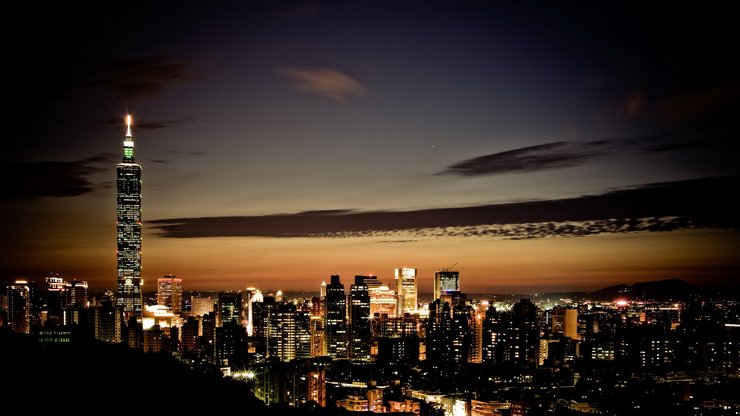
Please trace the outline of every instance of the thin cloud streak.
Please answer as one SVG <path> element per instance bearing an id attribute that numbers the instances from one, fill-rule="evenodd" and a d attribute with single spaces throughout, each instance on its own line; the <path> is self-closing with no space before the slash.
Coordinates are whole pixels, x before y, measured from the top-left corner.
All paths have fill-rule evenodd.
<path id="1" fill-rule="evenodd" d="M 740 177 L 712 178 L 647 185 L 631 189 L 616 190 L 602 194 L 565 199 L 425 210 L 361 212 L 350 210 L 316 211 L 258 216 L 181 218 L 156 220 L 149 223 L 165 237 L 175 238 L 224 237 L 346 237 L 381 236 L 404 232 L 415 237 L 450 235 L 459 236 L 492 235 L 511 239 L 553 236 L 576 236 L 607 232 L 666 231 L 677 229 L 708 227 L 730 229 L 740 228 L 740 203 L 733 201 L 730 194 L 740 183 Z"/>
<path id="2" fill-rule="evenodd" d="M 571 167 L 582 165 L 594 159 L 619 154 L 631 154 L 669 151 L 689 148 L 706 145 L 708 141 L 667 136 L 656 136 L 637 139 L 612 139 L 581 142 L 569 141 L 554 142 L 511 150 L 467 159 L 451 165 L 439 174 L 445 174 L 467 176 L 492 175 L 510 173 L 521 173 Z"/>
<path id="3" fill-rule="evenodd" d="M 293 82 L 293 88 L 299 92 L 324 98 L 340 103 L 346 102 L 353 97 L 361 97 L 369 94 L 369 89 L 362 83 L 344 72 L 331 68 L 287 67 L 282 67 L 275 70 L 276 73 L 289 79 Z"/>

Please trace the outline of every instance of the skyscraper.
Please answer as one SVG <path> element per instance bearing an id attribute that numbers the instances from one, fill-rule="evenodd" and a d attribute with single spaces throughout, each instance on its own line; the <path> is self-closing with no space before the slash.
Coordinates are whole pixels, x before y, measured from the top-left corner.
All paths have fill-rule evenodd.
<path id="1" fill-rule="evenodd" d="M 349 322 L 350 320 L 349 354 L 350 358 L 366 359 L 370 359 L 370 344 L 371 332 L 370 309 L 370 300 L 368 286 L 365 281 L 367 277 L 359 275 L 355 277 L 355 283 L 350 286 L 350 293 Z"/>
<path id="2" fill-rule="evenodd" d="M 452 294 L 460 292 L 459 275 L 459 271 L 442 270 L 435 273 L 434 284 L 434 300 L 438 299 L 445 294 Z"/>
<path id="3" fill-rule="evenodd" d="M 413 313 L 417 308 L 417 280 L 416 282 L 417 269 L 404 267 L 395 269 L 395 281 L 397 304 L 396 312 L 398 316 L 403 316 L 404 313 Z"/>
<path id="4" fill-rule="evenodd" d="M 332 275 L 330 283 L 326 287 L 326 306 L 324 310 L 326 338 L 326 351 L 329 356 L 336 357 L 347 357 L 347 336 L 346 313 L 346 300 L 344 286 L 340 281 L 340 275 Z"/>
<path id="5" fill-rule="evenodd" d="M 135 163 L 134 154 L 134 143 L 131 131 L 132 116 L 126 115 L 127 130 L 124 142 L 124 156 L 122 162 L 117 165 L 117 254 L 118 270 L 116 300 L 118 306 L 122 306 L 127 319 L 133 316 L 138 322 L 142 319 L 141 266 L 141 166 Z"/>
<path id="6" fill-rule="evenodd" d="M 158 290 L 157 297 L 159 305 L 170 307 L 173 314 L 179 314 L 182 310 L 182 280 L 173 275 L 168 275 L 158 279 Z"/>
<path id="7" fill-rule="evenodd" d="M 69 282 L 69 286 L 67 292 L 67 300 L 66 302 L 67 306 L 76 307 L 87 307 L 87 295 L 88 285 L 87 281 L 78 281 L 74 280 Z"/>
<path id="8" fill-rule="evenodd" d="M 15 332 L 24 333 L 30 333 L 30 293 L 27 280 L 17 280 L 12 284 L 8 285 L 8 319 L 8 323 L 11 330 Z"/>
<path id="9" fill-rule="evenodd" d="M 217 327 L 222 327 L 224 324 L 233 320 L 238 324 L 240 320 L 242 309 L 242 298 L 241 293 L 225 292 L 220 292 L 218 295 L 218 302 L 217 304 L 218 308 L 217 312 L 218 312 L 216 324 Z"/>

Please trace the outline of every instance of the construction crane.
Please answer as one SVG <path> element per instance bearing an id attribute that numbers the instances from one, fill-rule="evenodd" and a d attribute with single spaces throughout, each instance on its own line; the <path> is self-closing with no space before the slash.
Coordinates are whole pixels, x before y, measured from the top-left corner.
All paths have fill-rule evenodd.
<path id="1" fill-rule="evenodd" d="M 455 263 L 451 266 L 447 268 L 442 268 L 441 271 L 447 272 L 452 270 L 458 263 L 457 262 Z"/>

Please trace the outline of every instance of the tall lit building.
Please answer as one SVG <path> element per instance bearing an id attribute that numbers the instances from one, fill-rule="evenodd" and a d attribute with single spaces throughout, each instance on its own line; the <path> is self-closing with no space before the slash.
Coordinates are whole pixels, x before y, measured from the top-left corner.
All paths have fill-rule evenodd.
<path id="1" fill-rule="evenodd" d="M 247 335 L 251 337 L 254 335 L 254 315 L 253 302 L 263 302 L 264 298 L 260 290 L 253 287 L 249 287 L 245 289 L 245 294 L 244 305 L 247 310 L 246 323 Z"/>
<path id="2" fill-rule="evenodd" d="M 391 317 L 396 315 L 396 299 L 395 292 L 387 286 L 380 286 L 374 288 L 368 287 L 370 302 L 370 316 L 373 317 L 377 314 L 380 315 L 386 314 Z"/>
<path id="3" fill-rule="evenodd" d="M 573 308 L 569 308 L 565 310 L 564 323 L 564 335 L 569 338 L 576 340 L 580 340 L 580 336 L 578 332 L 578 325 L 579 327 L 578 318 L 579 316 L 578 309 Z"/>
<path id="4" fill-rule="evenodd" d="M 435 273 L 434 284 L 434 300 L 438 299 L 445 294 L 452 294 L 460 292 L 459 275 L 459 271 L 442 270 Z"/>
<path id="5" fill-rule="evenodd" d="M 17 280 L 12 284 L 8 285 L 7 296 L 8 294 L 7 317 L 9 326 L 12 331 L 22 333 L 29 333 L 30 329 L 30 292 L 27 281 L 21 280 Z"/>
<path id="6" fill-rule="evenodd" d="M 108 298 L 101 301 L 99 306 L 94 309 L 94 335 L 97 340 L 110 343 L 118 343 L 122 341 L 122 329 L 123 319 L 121 309 L 115 307 L 112 300 Z"/>
<path id="7" fill-rule="evenodd" d="M 355 277 L 355 283 L 350 286 L 349 324 L 349 354 L 350 358 L 365 359 L 370 359 L 371 320 L 370 322 L 370 300 L 368 286 L 365 281 L 369 277 L 359 275 Z"/>
<path id="8" fill-rule="evenodd" d="M 67 293 L 67 298 L 66 305 L 73 307 L 87 307 L 87 301 L 88 281 L 75 281 L 77 280 L 69 282 Z"/>
<path id="9" fill-rule="evenodd" d="M 332 275 L 330 284 L 326 285 L 326 306 L 324 310 L 324 314 L 326 337 L 326 354 L 333 357 L 347 357 L 347 336 L 346 313 L 346 301 L 344 285 L 340 281 L 340 275 Z"/>
<path id="10" fill-rule="evenodd" d="M 214 306 L 215 302 L 213 298 L 209 297 L 191 297 L 191 315 L 196 316 L 202 316 L 214 311 Z"/>
<path id="11" fill-rule="evenodd" d="M 325 338 L 324 321 L 322 316 L 310 316 L 310 337 L 311 347 L 310 356 L 315 357 L 327 355 L 326 354 L 325 346 L 326 348 Z"/>
<path id="12" fill-rule="evenodd" d="M 182 280 L 173 275 L 168 275 L 158 279 L 158 292 L 157 294 L 158 304 L 169 307 L 173 314 L 179 314 L 182 310 Z"/>
<path id="13" fill-rule="evenodd" d="M 62 317 L 62 310 L 67 306 L 66 303 L 67 298 L 66 293 L 68 283 L 66 282 L 58 274 L 54 273 L 46 277 L 47 291 L 47 316 Z"/>
<path id="14" fill-rule="evenodd" d="M 417 269 L 403 267 L 395 269 L 395 283 L 397 303 L 397 313 L 400 317 L 405 313 L 411 313 L 417 309 L 417 282 L 416 278 L 417 274 Z"/>
<path id="15" fill-rule="evenodd" d="M 377 322 L 378 350 L 377 360 L 381 363 L 397 365 L 400 364 L 413 364 L 417 362 L 419 358 L 420 342 L 417 332 L 418 323 L 416 317 L 410 315 L 406 315 L 401 317 L 395 317 L 381 316 Z"/>
<path id="16" fill-rule="evenodd" d="M 134 143 L 131 131 L 132 118 L 128 114 L 126 118 L 127 130 L 124 142 L 124 156 L 122 162 L 117 165 L 117 256 L 118 268 L 116 301 L 118 306 L 122 306 L 126 318 L 133 317 L 139 322 L 142 318 L 142 299 L 141 288 L 142 284 L 141 267 L 141 250 L 142 234 L 141 211 L 141 166 L 134 161 Z"/>
<path id="17" fill-rule="evenodd" d="M 241 293 L 225 292 L 220 292 L 218 296 L 218 305 L 216 326 L 221 327 L 226 323 L 233 320 L 238 324 L 240 323 L 240 319 L 242 308 L 242 298 Z"/>
<path id="18" fill-rule="evenodd" d="M 302 359 L 309 358 L 311 351 L 310 320 L 308 312 L 297 310 L 295 305 L 287 303 L 277 303 L 275 310 L 271 313 L 268 331 L 269 335 L 268 340 L 268 353 L 270 357 L 276 358 L 282 361 L 289 361 L 297 358 Z"/>

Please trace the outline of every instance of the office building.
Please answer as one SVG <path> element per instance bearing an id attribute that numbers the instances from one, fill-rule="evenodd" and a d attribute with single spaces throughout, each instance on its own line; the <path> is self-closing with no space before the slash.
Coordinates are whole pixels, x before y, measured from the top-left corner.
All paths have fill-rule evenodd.
<path id="1" fill-rule="evenodd" d="M 199 329 L 200 324 L 198 320 L 191 316 L 187 320 L 181 327 L 181 338 L 180 349 L 183 354 L 193 354 L 200 351 L 199 344 Z"/>
<path id="2" fill-rule="evenodd" d="M 176 315 L 182 313 L 182 295 L 183 289 L 182 284 L 182 280 L 173 275 L 168 275 L 158 279 L 158 291 L 157 296 L 158 304 L 170 308 L 171 312 Z"/>
<path id="3" fill-rule="evenodd" d="M 69 284 L 57 274 L 51 274 L 45 278 L 47 287 L 47 319 L 52 317 L 61 321 L 62 313 L 63 309 L 67 306 L 67 296 L 66 292 Z"/>
<path id="4" fill-rule="evenodd" d="M 446 294 L 460 293 L 459 272 L 458 271 L 443 270 L 435 272 L 433 294 L 435 300 Z"/>
<path id="5" fill-rule="evenodd" d="M 131 131 L 132 120 L 130 115 L 126 115 L 127 130 L 124 142 L 124 156 L 122 162 L 117 165 L 117 257 L 118 270 L 116 298 L 117 305 L 122 306 L 126 319 L 133 317 L 140 322 L 142 318 L 142 295 L 141 291 L 142 281 L 141 269 L 142 239 L 141 196 L 141 166 L 135 163 L 134 152 L 134 143 Z"/>
<path id="6" fill-rule="evenodd" d="M 66 305 L 72 307 L 80 308 L 84 308 L 88 306 L 87 297 L 88 289 L 88 285 L 87 281 L 78 281 L 74 280 L 68 283 L 67 290 L 67 296 Z"/>
<path id="7" fill-rule="evenodd" d="M 309 358 L 311 354 L 311 343 L 310 320 L 308 312 L 297 310 L 295 305 L 284 303 L 277 303 L 277 306 L 270 316 L 270 323 L 268 331 L 268 356 L 283 361 L 289 361 L 297 358 L 300 359 Z"/>
<path id="8" fill-rule="evenodd" d="M 241 293 L 227 292 L 221 292 L 218 294 L 217 315 L 217 321 L 216 323 L 217 327 L 221 327 L 227 322 L 233 321 L 240 324 L 242 307 L 242 298 Z"/>
<path id="9" fill-rule="evenodd" d="M 355 277 L 355 283 L 350 286 L 349 313 L 349 357 L 359 359 L 370 359 L 371 326 L 370 303 L 369 291 L 365 280 L 374 280 L 366 276 L 359 275 Z M 373 279 L 377 282 L 377 278 Z"/>
<path id="10" fill-rule="evenodd" d="M 340 275 L 331 275 L 330 284 L 326 285 L 326 300 L 324 312 L 324 316 L 326 336 L 326 348 L 327 355 L 334 357 L 348 357 L 347 345 L 346 304 L 346 299 L 344 286 L 340 281 Z"/>
<path id="11" fill-rule="evenodd" d="M 214 311 L 215 300 L 210 297 L 191 297 L 191 315 L 196 316 L 202 316 Z"/>
<path id="12" fill-rule="evenodd" d="M 30 334 L 30 292 L 27 281 L 23 280 L 17 280 L 8 286 L 7 293 L 8 298 L 7 313 L 8 327 L 14 332 Z"/>
<path id="13" fill-rule="evenodd" d="M 370 302 L 370 316 L 373 317 L 385 314 L 389 316 L 395 316 L 397 304 L 395 291 L 386 286 L 379 286 L 374 288 L 368 287 Z"/>
<path id="14" fill-rule="evenodd" d="M 412 365 L 418 362 L 419 358 L 420 345 L 420 341 L 417 330 L 418 326 L 417 318 L 411 315 L 407 314 L 405 316 L 397 317 L 392 317 L 385 315 L 381 315 L 376 321 L 378 348 L 377 359 L 378 363 L 394 365 Z"/>
<path id="15" fill-rule="evenodd" d="M 413 313 L 417 308 L 417 269 L 404 267 L 405 268 L 398 268 L 394 270 L 395 282 L 397 305 L 396 310 L 398 315 L 400 316 L 404 313 Z"/>

